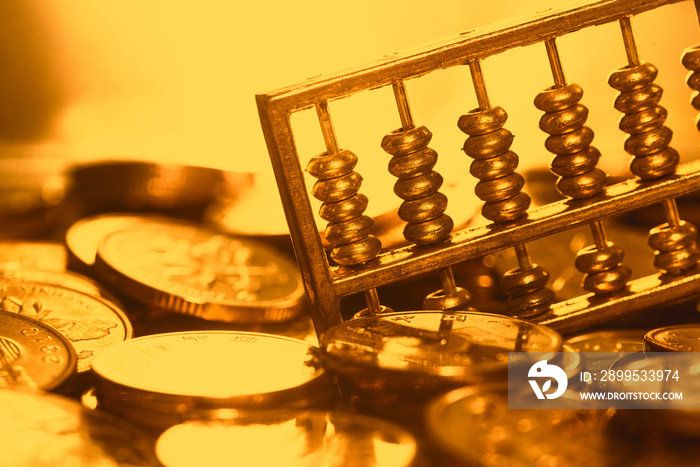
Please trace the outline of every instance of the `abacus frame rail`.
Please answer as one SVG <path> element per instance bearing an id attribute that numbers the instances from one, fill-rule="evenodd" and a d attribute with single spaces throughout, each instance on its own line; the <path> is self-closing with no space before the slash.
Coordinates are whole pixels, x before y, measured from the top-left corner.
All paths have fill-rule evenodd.
<path id="1" fill-rule="evenodd" d="M 565 10 L 548 10 L 523 23 L 506 23 L 463 33 L 451 39 L 411 53 L 391 55 L 365 67 L 326 77 L 318 77 L 299 84 L 256 96 L 260 119 L 294 247 L 307 294 L 316 332 L 320 335 L 327 329 L 342 322 L 339 298 L 386 284 L 430 270 L 454 264 L 579 225 L 650 205 L 668 198 L 680 196 L 700 189 L 700 162 L 687 163 L 678 167 L 675 175 L 651 182 L 631 180 L 608 187 L 600 196 L 586 200 L 564 200 L 530 210 L 525 218 L 505 226 L 488 225 L 453 232 L 449 239 L 434 245 L 407 247 L 387 252 L 363 266 L 330 266 L 316 225 L 296 147 L 291 122 L 291 114 L 318 104 L 347 97 L 353 94 L 382 87 L 449 67 L 466 65 L 470 60 L 481 59 L 516 47 L 534 44 L 592 26 L 600 25 L 685 0 L 604 0 L 591 4 L 580 3 Z M 672 278 L 652 276 L 646 280 L 634 281 L 614 298 L 607 300 L 586 296 L 573 301 L 553 305 L 551 310 L 540 320 L 562 331 L 570 332 L 630 311 L 684 296 L 700 294 L 700 274 L 678 278 L 685 286 L 674 288 Z M 588 313 L 595 308 L 597 319 Z"/>

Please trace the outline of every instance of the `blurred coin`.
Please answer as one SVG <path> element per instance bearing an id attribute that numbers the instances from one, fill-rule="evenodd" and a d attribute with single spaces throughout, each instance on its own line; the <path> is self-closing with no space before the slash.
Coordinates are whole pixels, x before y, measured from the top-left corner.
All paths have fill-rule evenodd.
<path id="1" fill-rule="evenodd" d="M 76 368 L 76 355 L 71 343 L 56 330 L 37 320 L 13 313 L 0 310 L 0 388 L 22 388 L 52 390 L 64 385 L 75 372 Z"/>
<path id="2" fill-rule="evenodd" d="M 132 467 L 159 466 L 154 451 L 154 440 L 130 425 L 105 413 L 85 410 L 74 400 L 38 392 L 0 390 L 0 461 L 3 466 L 22 467 L 84 467 L 113 466 Z"/>
<path id="3" fill-rule="evenodd" d="M 66 232 L 65 239 L 68 255 L 68 265 L 71 269 L 89 274 L 94 263 L 99 243 L 104 236 L 110 233 L 127 228 L 132 227 L 136 224 L 157 228 L 166 228 L 176 222 L 175 219 L 160 215 L 154 215 L 130 213 L 107 213 L 84 218 L 71 225 Z"/>
<path id="4" fill-rule="evenodd" d="M 96 395 L 101 408 L 128 418 L 133 422 L 149 428 L 164 429 L 148 413 L 162 413 L 170 417 L 169 421 L 177 423 L 199 417 L 204 413 L 216 409 L 265 409 L 306 408 L 327 403 L 333 391 L 329 375 L 320 366 L 312 346 L 300 340 L 266 334 L 229 331 L 202 331 L 161 334 L 141 337 L 101 350 L 92 365 L 97 376 Z"/>
<path id="5" fill-rule="evenodd" d="M 201 215 L 205 207 L 218 196 L 225 181 L 224 173 L 217 169 L 185 165 L 165 164 L 144 161 L 114 160 L 105 160 L 73 166 L 69 172 L 73 183 L 72 196 L 82 204 L 82 211 L 87 215 L 113 211 L 140 211 L 159 210 L 188 215 Z"/>
<path id="6" fill-rule="evenodd" d="M 59 223 L 64 205 L 67 182 L 64 172 L 66 163 L 59 158 L 37 157 L 1 157 L 0 162 L 0 220 L 4 226 L 0 233 L 0 238 L 34 238 L 45 234 Z"/>
<path id="7" fill-rule="evenodd" d="M 589 466 L 608 465 L 608 451 L 615 448 L 606 442 L 603 431 L 609 419 L 610 411 L 590 409 L 509 409 L 508 404 L 508 387 L 503 385 L 474 386 L 456 389 L 431 401 L 426 412 L 426 421 L 428 433 L 437 446 L 453 459 L 468 465 L 487 466 Z"/>
<path id="8" fill-rule="evenodd" d="M 359 397 L 361 403 L 375 406 L 409 400 L 419 405 L 439 391 L 465 385 L 507 380 L 508 352 L 560 352 L 562 338 L 554 331 L 546 327 L 498 315 L 462 312 L 448 313 L 423 311 L 413 312 L 389 313 L 347 321 L 328 330 L 321 336 L 321 354 L 324 365 L 342 378 Z"/>
<path id="9" fill-rule="evenodd" d="M 0 242 L 0 263 L 12 263 L 34 268 L 53 271 L 66 271 L 67 255 L 65 247 L 61 244 L 57 242 L 29 241 L 22 240 L 4 241 Z"/>
<path id="10" fill-rule="evenodd" d="M 277 412 L 235 417 L 229 420 L 187 422 L 170 428 L 159 436 L 156 446 L 157 458 L 167 467 L 252 465 L 267 466 L 279 465 L 290 466 L 349 466 L 404 467 L 412 465 L 416 454 L 416 440 L 401 427 L 376 418 L 347 413 L 308 412 Z"/>
<path id="11" fill-rule="evenodd" d="M 648 332 L 644 335 L 644 350 L 650 352 L 693 352 L 700 351 L 700 324 L 685 324 L 665 327 L 652 330 Z"/>
<path id="12" fill-rule="evenodd" d="M 575 335 L 570 337 L 565 340 L 564 344 L 576 352 L 639 352 L 643 351 L 644 345 L 643 338 L 646 331 L 637 329 L 620 329 L 618 330 L 605 330 Z"/>
<path id="13" fill-rule="evenodd" d="M 216 321 L 247 323 L 278 322 L 289 320 L 301 313 L 304 303 L 304 291 L 296 264 L 272 248 L 252 240 L 217 233 L 194 225 L 173 222 L 158 229 L 138 225 L 106 235 L 100 243 L 95 263 L 95 273 L 117 290 L 133 299 L 154 307 Z"/>
<path id="14" fill-rule="evenodd" d="M 92 358 L 98 350 L 130 338 L 132 334 L 132 327 L 126 315 L 113 304 L 78 291 L 52 284 L 25 281 L 21 282 L 0 279 L 0 309 L 39 320 L 63 334 L 75 347 L 78 359 L 77 369 L 79 374 L 90 371 Z"/>

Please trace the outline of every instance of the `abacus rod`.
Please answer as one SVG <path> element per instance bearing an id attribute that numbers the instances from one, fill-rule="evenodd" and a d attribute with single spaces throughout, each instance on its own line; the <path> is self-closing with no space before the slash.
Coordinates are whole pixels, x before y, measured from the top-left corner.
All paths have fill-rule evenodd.
<path id="1" fill-rule="evenodd" d="M 376 288 L 372 288 L 365 291 L 365 299 L 368 307 L 367 309 L 370 315 L 375 315 L 381 313 L 381 305 Z"/>
<path id="2" fill-rule="evenodd" d="M 339 152 L 339 147 L 328 108 L 328 103 L 325 101 L 316 103 L 316 107 L 317 113 L 323 137 L 327 150 L 329 154 L 334 154 Z"/>
<path id="3" fill-rule="evenodd" d="M 476 59 L 469 61 L 469 65 L 470 71 L 474 85 L 477 101 L 479 106 L 479 110 L 486 110 L 491 107 L 487 92 L 479 59 Z"/>
<path id="4" fill-rule="evenodd" d="M 596 246 L 599 250 L 607 247 L 607 240 L 605 230 L 603 226 L 602 221 L 598 220 L 589 224 L 590 226 L 594 242 Z"/>
<path id="5" fill-rule="evenodd" d="M 532 264 L 527 247 L 527 244 L 521 243 L 514 246 L 515 251 L 519 266 L 520 270 L 526 270 L 532 268 Z"/>
<path id="6" fill-rule="evenodd" d="M 546 49 L 556 88 L 560 88 L 566 86 L 566 81 L 556 45 L 555 38 L 550 38 L 545 41 Z"/>
<path id="7" fill-rule="evenodd" d="M 444 291 L 446 295 L 453 294 L 457 293 L 457 287 L 455 281 L 453 272 L 451 267 L 448 266 L 440 269 L 440 276 Z"/>
<path id="8" fill-rule="evenodd" d="M 403 130 L 408 130 L 414 127 L 414 124 L 406 91 L 405 86 L 403 81 L 399 81 L 393 85 L 393 89 L 398 108 Z"/>
<path id="9" fill-rule="evenodd" d="M 674 198 L 670 198 L 664 200 L 662 204 L 669 226 L 676 227 L 680 225 L 680 216 L 678 210 L 677 205 Z"/>
<path id="10" fill-rule="evenodd" d="M 640 64 L 638 53 L 631 25 L 631 16 L 627 16 L 619 20 L 621 28 L 624 45 L 629 65 L 632 66 L 636 66 Z"/>

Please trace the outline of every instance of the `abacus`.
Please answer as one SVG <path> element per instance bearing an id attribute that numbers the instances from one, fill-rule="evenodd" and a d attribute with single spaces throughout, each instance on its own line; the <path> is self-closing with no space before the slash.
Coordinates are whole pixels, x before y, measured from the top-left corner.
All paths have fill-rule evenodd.
<path id="1" fill-rule="evenodd" d="M 679 164 L 679 153 L 670 146 L 672 131 L 665 126 L 666 111 L 659 103 L 662 91 L 655 82 L 657 68 L 638 57 L 630 17 L 681 0 L 605 0 L 543 13 L 529 20 L 465 33 L 427 49 L 386 57 L 372 65 L 334 76 L 313 78 L 303 83 L 256 96 L 260 119 L 307 294 L 316 331 L 320 334 L 342 321 L 340 298 L 364 293 L 368 305 L 359 315 L 385 313 L 376 288 L 429 271 L 438 271 L 443 288 L 427 296 L 421 308 L 435 310 L 462 310 L 470 307 L 470 292 L 456 285 L 452 268 L 456 263 L 514 247 L 519 266 L 505 273 L 500 284 L 507 297 L 507 314 L 545 324 L 565 333 L 578 331 L 628 313 L 700 295 L 700 276 L 695 227 L 681 219 L 674 199 L 700 189 L 700 160 Z M 533 208 L 518 170 L 519 156 L 510 149 L 514 136 L 505 126 L 508 116 L 504 108 L 491 104 L 481 63 L 485 58 L 519 46 L 543 43 L 553 75 L 553 85 L 534 97 L 535 106 L 543 112 L 538 126 L 546 135 L 545 148 L 554 155 L 549 169 L 558 176 L 555 186 L 564 199 Z M 414 121 L 404 82 L 450 67 L 468 67 L 479 107 L 454 118 L 459 129 L 467 135 L 463 150 L 473 161 L 468 172 L 478 180 L 474 192 L 483 203 L 482 214 L 490 223 L 456 230 L 445 210 L 448 198 L 439 191 L 444 178 L 434 170 L 438 154 L 429 147 L 432 132 Z M 402 126 L 376 143 L 391 156 L 387 170 L 397 178 L 393 191 L 402 201 L 397 214 L 405 222 L 404 237 L 411 245 L 382 251 L 381 239 L 370 234 L 372 219 L 364 214 L 369 199 L 361 192 L 362 176 L 354 170 L 359 157 L 343 147 L 337 139 L 328 103 L 382 87 L 392 87 Z M 600 153 L 593 144 L 593 131 L 585 125 L 589 110 L 580 103 L 583 88 L 566 80 L 555 39 L 586 28 L 618 21 L 628 62 L 609 76 L 609 86 L 620 92 L 613 106 L 621 113 L 620 129 L 628 134 L 623 149 L 633 157 L 630 166 L 633 178 L 610 185 L 606 173 L 597 166 Z M 579 251 L 574 265 L 584 275 L 580 297 L 557 303 L 548 285 L 548 272 L 529 257 L 527 242 L 581 225 L 589 225 L 595 243 Z M 640 209 L 661 202 L 667 222 L 651 230 L 648 243 L 654 251 L 657 274 L 630 281 L 630 269 L 624 264 L 622 247 L 606 239 L 605 219 Z M 326 150 L 310 159 L 305 168 L 317 181 L 308 193 L 290 115 L 315 107 Z M 686 84 L 700 92 L 700 46 L 686 49 L 681 62 L 692 72 Z M 324 235 L 331 248 L 328 254 L 315 224 L 310 195 L 322 203 L 319 214 L 328 223 Z M 700 93 L 696 92 L 691 104 L 700 111 Z"/>

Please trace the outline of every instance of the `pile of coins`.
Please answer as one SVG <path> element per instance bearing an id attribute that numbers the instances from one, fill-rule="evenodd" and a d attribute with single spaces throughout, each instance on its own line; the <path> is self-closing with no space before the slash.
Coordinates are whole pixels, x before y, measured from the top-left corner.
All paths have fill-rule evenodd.
<path id="1" fill-rule="evenodd" d="M 695 351 L 700 331 L 697 324 L 654 329 L 641 323 L 636 329 L 604 329 L 565 338 L 547 327 L 493 313 L 462 311 L 399 311 L 350 319 L 317 337 L 307 310 L 303 284 L 293 257 L 277 231 L 248 225 L 236 234 L 228 216 L 226 227 L 213 222 L 212 210 L 236 202 L 235 191 L 250 188 L 250 177 L 204 169 L 111 162 L 73 168 L 65 175 L 65 196 L 52 206 L 61 218 L 41 216 L 50 233 L 23 232 L 0 242 L 0 374 L 1 464 L 17 466 L 70 465 L 180 466 L 237 464 L 422 466 L 463 465 L 595 465 L 642 461 L 624 449 L 638 437 L 656 436 L 650 458 L 660 457 L 674 446 L 673 460 L 690 458 L 688 446 L 700 435 L 700 420 L 692 413 L 683 413 L 683 424 L 667 414 L 655 424 L 635 413 L 587 410 L 509 410 L 504 396 L 509 352 L 592 352 Z M 406 303 L 420 284 L 398 284 L 395 303 Z M 581 360 L 566 362 L 567 374 L 580 370 Z M 110 174 L 121 173 L 118 184 Z M 677 437 L 691 442 L 678 445 Z M 240 186 L 225 186 L 235 179 Z"/>

